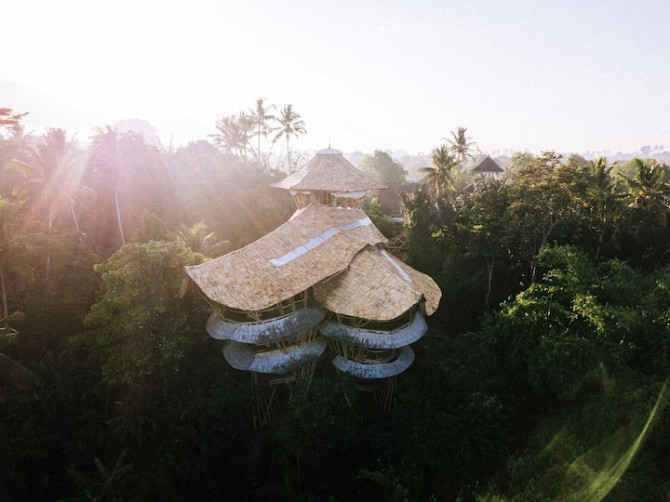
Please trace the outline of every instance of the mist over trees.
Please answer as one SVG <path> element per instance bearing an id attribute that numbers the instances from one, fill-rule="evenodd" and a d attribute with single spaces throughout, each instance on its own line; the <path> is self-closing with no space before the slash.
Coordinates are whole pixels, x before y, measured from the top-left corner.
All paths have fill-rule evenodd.
<path id="1" fill-rule="evenodd" d="M 464 126 L 449 134 L 429 155 L 408 156 L 379 150 L 358 156 L 357 165 L 372 177 L 390 185 L 422 180 L 417 191 L 401 195 L 404 223 L 394 222 L 374 198 L 366 204 L 371 218 L 392 240 L 393 252 L 437 281 L 444 295 L 426 336 L 414 345 L 417 361 L 398 380 L 389 412 L 323 360 L 309 389 L 296 389 L 263 429 L 253 428 L 254 383 L 248 374 L 228 367 L 221 355 L 221 345 L 206 334 L 207 307 L 182 269 L 245 246 L 285 222 L 296 209 L 288 194 L 269 185 L 300 165 L 304 157 L 295 146 L 308 127 L 291 104 L 278 108 L 260 98 L 245 111 L 220 117 L 212 126 L 212 135 L 178 148 L 166 148 L 131 129 L 101 126 L 84 147 L 63 129 L 50 128 L 40 135 L 25 134 L 22 113 L 0 107 L 0 476 L 1 500 L 458 500 L 462 501 L 589 500 L 670 500 L 670 425 L 667 386 L 670 364 L 670 168 L 661 160 L 645 156 L 628 160 L 547 153 L 512 152 L 496 159 L 505 170 L 501 180 L 473 174 L 478 148 Z"/>

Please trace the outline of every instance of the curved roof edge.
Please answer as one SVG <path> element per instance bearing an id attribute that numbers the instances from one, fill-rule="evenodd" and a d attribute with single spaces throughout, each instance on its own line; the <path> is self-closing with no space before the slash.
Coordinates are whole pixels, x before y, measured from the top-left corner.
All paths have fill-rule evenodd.
<path id="1" fill-rule="evenodd" d="M 399 374 L 406 370 L 414 361 L 415 355 L 410 347 L 404 347 L 396 360 L 390 363 L 370 364 L 359 363 L 338 355 L 333 361 L 333 365 L 339 370 L 361 379 L 378 379 L 391 377 Z"/>
<path id="2" fill-rule="evenodd" d="M 301 334 L 316 326 L 326 316 L 326 311 L 319 307 L 309 307 L 281 317 L 262 322 L 244 323 L 231 321 L 223 319 L 214 311 L 207 321 L 206 330 L 211 337 L 220 340 L 232 340 L 243 343 L 263 344 L 288 339 Z"/>
<path id="3" fill-rule="evenodd" d="M 284 374 L 301 367 L 320 358 L 327 346 L 328 342 L 324 336 L 317 336 L 311 343 L 301 346 L 296 346 L 268 351 L 255 352 L 251 346 L 231 340 L 225 341 L 223 349 L 223 355 L 230 366 L 239 370 L 270 374 Z"/>
<path id="4" fill-rule="evenodd" d="M 412 321 L 403 327 L 393 331 L 376 331 L 359 329 L 344 325 L 331 321 L 327 321 L 322 324 L 319 329 L 322 334 L 327 337 L 340 342 L 350 343 L 363 348 L 370 349 L 394 349 L 404 347 L 421 339 L 427 330 L 427 323 L 420 313 L 416 312 Z"/>

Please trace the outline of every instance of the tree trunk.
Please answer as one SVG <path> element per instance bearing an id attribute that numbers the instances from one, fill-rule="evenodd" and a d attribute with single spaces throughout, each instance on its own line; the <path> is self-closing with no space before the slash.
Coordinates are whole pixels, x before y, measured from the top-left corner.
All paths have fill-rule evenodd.
<path id="1" fill-rule="evenodd" d="M 488 308 L 489 305 L 491 289 L 492 289 L 492 279 L 495 261 L 495 258 L 493 258 L 487 263 L 488 273 L 488 277 L 487 288 L 485 298 L 485 304 Z"/>
<path id="2" fill-rule="evenodd" d="M 3 314 L 3 323 L 7 319 L 8 315 L 8 307 L 6 287 L 5 280 L 4 266 L 0 265 L 0 288 L 2 296 Z"/>
<path id="3" fill-rule="evenodd" d="M 72 218 L 75 228 L 76 231 L 81 241 L 81 232 L 78 221 L 77 215 L 73 205 L 69 203 L 68 208 L 68 210 Z"/>
<path id="4" fill-rule="evenodd" d="M 114 191 L 115 205 L 118 226 L 122 245 L 126 245 L 125 238 L 122 223 L 119 203 L 118 200 L 118 194 L 117 190 Z"/>
<path id="5" fill-rule="evenodd" d="M 51 255 L 50 253 L 47 255 L 45 268 L 46 280 L 49 280 L 50 270 L 51 259 Z M 49 209 L 48 222 L 49 238 L 51 238 L 51 232 L 53 225 L 53 212 L 51 208 Z"/>
<path id="6" fill-rule="evenodd" d="M 543 230 L 542 237 L 542 241 L 540 247 L 541 250 L 548 242 L 548 238 L 552 232 L 555 227 L 559 224 L 560 220 L 554 220 L 553 215 L 549 215 L 549 222 L 546 230 Z"/>
<path id="7" fill-rule="evenodd" d="M 287 158 L 288 168 L 288 172 L 292 174 L 293 170 L 291 163 L 291 158 L 289 144 L 289 136 L 287 133 L 286 137 L 287 149 Z"/>

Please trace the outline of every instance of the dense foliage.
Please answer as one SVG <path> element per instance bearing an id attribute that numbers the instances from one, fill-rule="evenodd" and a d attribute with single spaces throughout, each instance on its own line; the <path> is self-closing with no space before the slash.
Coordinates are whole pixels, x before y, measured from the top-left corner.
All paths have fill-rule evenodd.
<path id="1" fill-rule="evenodd" d="M 436 150 L 423 190 L 404 197 L 406 224 L 400 229 L 372 199 L 366 207 L 411 265 L 435 277 L 444 297 L 426 336 L 415 345 L 416 363 L 396 380 L 390 411 L 376 401 L 384 386 L 367 393 L 323 359 L 309 387 L 283 388 L 275 413 L 264 428 L 253 428 L 252 409 L 263 384 L 225 365 L 220 344 L 205 334 L 206 305 L 186 279 L 183 268 L 252 242 L 287 219 L 295 206 L 286 194 L 269 186 L 275 178 L 261 160 L 260 139 L 266 129 L 256 121 L 256 161 L 247 160 L 231 146 L 200 141 L 175 150 L 161 150 L 137 134 L 101 129 L 84 152 L 59 129 L 36 138 L 22 134 L 21 115 L 0 108 L 0 285 L 3 309 L 0 338 L 0 500 L 478 500 L 670 500 L 670 415 L 666 388 L 670 365 L 670 244 L 667 166 L 642 159 L 615 166 L 547 152 L 538 157 L 526 153 L 514 156 L 502 180 L 469 177 L 461 166 L 470 145 L 462 127 L 449 146 Z M 401 163 L 374 153 L 369 168 L 403 175 Z M 252 117 L 267 112 L 261 99 Z"/>

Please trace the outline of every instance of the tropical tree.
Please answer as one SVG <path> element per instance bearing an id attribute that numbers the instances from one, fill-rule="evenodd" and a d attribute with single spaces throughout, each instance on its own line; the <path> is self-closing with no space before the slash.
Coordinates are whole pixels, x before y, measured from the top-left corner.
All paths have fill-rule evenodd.
<path id="1" fill-rule="evenodd" d="M 168 374 L 177 374 L 184 347 L 189 341 L 189 305 L 179 295 L 185 275 L 184 266 L 198 264 L 203 258 L 186 247 L 182 239 L 173 242 L 153 241 L 145 244 L 131 243 L 118 249 L 104 265 L 97 265 L 96 269 L 101 275 L 103 297 L 98 303 L 94 304 L 84 322 L 92 331 L 79 337 L 83 344 L 92 346 L 94 353 L 102 357 L 102 380 L 113 386 L 128 386 L 139 395 L 157 385 L 163 385 Z"/>
<path id="2" fill-rule="evenodd" d="M 23 181 L 21 174 L 10 168 L 6 168 L 9 164 L 16 160 L 28 161 L 30 153 L 30 149 L 31 139 L 30 134 L 26 134 L 20 120 L 25 114 L 14 114 L 10 108 L 0 108 L 0 196 L 5 197 L 12 197 L 12 193 L 15 187 Z"/>
<path id="3" fill-rule="evenodd" d="M 256 100 L 256 108 L 250 110 L 250 117 L 253 123 L 254 131 L 257 141 L 256 155 L 258 163 L 261 164 L 262 160 L 260 142 L 261 144 L 261 136 L 267 137 L 268 133 L 272 131 L 270 124 L 273 121 L 277 119 L 271 112 L 276 106 L 272 104 L 266 106 L 264 102 L 266 98 L 260 98 Z"/>
<path id="4" fill-rule="evenodd" d="M 78 196 L 89 190 L 79 182 L 82 175 L 83 162 L 74 142 L 68 139 L 65 130 L 54 128 L 48 128 L 42 140 L 32 151 L 28 162 L 15 161 L 11 165 L 23 175 L 23 183 L 14 189 L 18 195 L 30 201 L 32 215 L 45 215 L 47 228 L 51 230 L 54 226 L 54 221 L 61 213 L 66 212 L 71 219 L 76 231 L 80 231 L 77 215 L 75 211 L 75 202 Z"/>
<path id="5" fill-rule="evenodd" d="M 273 142 L 275 142 L 284 137 L 286 141 L 287 161 L 289 171 L 293 171 L 294 167 L 291 159 L 290 140 L 291 136 L 299 137 L 300 134 L 305 134 L 306 130 L 304 122 L 301 117 L 293 108 L 291 104 L 288 104 L 283 107 L 277 120 L 279 125 L 276 129 L 276 133 Z"/>
<path id="6" fill-rule="evenodd" d="M 179 237 L 186 245 L 189 248 L 196 253 L 199 253 L 206 257 L 217 257 L 231 251 L 231 243 L 227 240 L 218 240 L 215 236 L 215 232 L 210 232 L 204 222 L 202 221 L 190 226 L 182 225 L 178 232 Z"/>
<path id="7" fill-rule="evenodd" d="M 27 113 L 16 113 L 10 108 L 0 107 L 0 133 L 5 127 L 11 131 L 16 131 L 16 127 L 21 128 L 20 121 Z"/>
<path id="8" fill-rule="evenodd" d="M 242 112 L 237 115 L 229 115 L 217 120 L 215 126 L 218 132 L 212 136 L 214 144 L 228 154 L 236 155 L 246 160 L 249 146 L 249 142 L 254 126 L 253 119 Z"/>
<path id="9" fill-rule="evenodd" d="M 670 186 L 666 180 L 667 174 L 667 166 L 664 164 L 659 164 L 655 159 L 644 161 L 636 157 L 633 161 L 636 170 L 633 177 L 626 176 L 621 174 L 627 184 L 629 192 L 627 197 L 631 200 L 630 207 L 643 208 L 647 208 L 665 202 L 666 198 L 670 195 Z"/>
<path id="10" fill-rule="evenodd" d="M 479 259 L 486 265 L 486 288 L 484 298 L 484 304 L 487 308 L 490 303 L 496 264 L 504 263 L 507 254 L 507 250 L 504 244 L 504 237 L 507 227 L 507 210 L 510 204 L 508 187 L 497 181 L 485 184 L 467 199 L 464 212 L 465 226 L 468 230 L 468 258 Z"/>
<path id="11" fill-rule="evenodd" d="M 454 172 L 461 164 L 453 156 L 449 147 L 442 145 L 434 150 L 432 156 L 432 167 L 423 167 L 417 171 L 423 175 L 422 182 L 426 182 L 430 185 L 432 193 L 436 199 L 443 197 L 446 193 L 454 191 Z"/>
<path id="12" fill-rule="evenodd" d="M 450 143 L 449 150 L 455 154 L 456 158 L 459 162 L 462 162 L 469 158 L 472 158 L 472 146 L 476 144 L 468 137 L 466 135 L 467 128 L 463 127 L 459 127 L 456 132 L 451 131 L 451 139 L 446 139 Z"/>
<path id="13" fill-rule="evenodd" d="M 49 232 L 53 231 L 55 219 L 64 212 L 71 218 L 78 235 L 80 230 L 75 207 L 75 199 L 89 190 L 79 182 L 82 174 L 83 161 L 73 141 L 68 141 L 65 131 L 61 129 L 48 128 L 41 142 L 34 148 L 30 149 L 30 154 L 26 163 L 15 159 L 9 165 L 21 174 L 21 181 L 13 191 L 21 201 L 29 206 L 31 217 L 44 218 Z M 49 253 L 46 263 L 46 274 L 48 279 L 51 257 Z"/>
<path id="14" fill-rule="evenodd" d="M 122 245 L 126 243 L 125 235 L 119 200 L 119 175 L 120 167 L 118 147 L 118 133 L 108 125 L 103 129 L 98 129 L 97 134 L 92 138 L 89 150 L 88 173 L 91 178 L 91 184 L 94 188 L 98 196 L 98 204 L 95 212 L 96 222 L 95 240 L 98 247 L 106 247 L 112 224 L 107 216 L 110 210 L 114 210 L 119 238 Z"/>
<path id="15" fill-rule="evenodd" d="M 624 197 L 629 202 L 627 210 L 625 215 L 627 219 L 624 229 L 624 241 L 634 263 L 653 269 L 664 264 L 670 250 L 670 236 L 667 231 L 668 224 L 670 217 L 670 208 L 667 204 L 670 193 L 670 187 L 667 182 L 668 171 L 666 165 L 653 160 L 632 159 L 636 172 L 631 176 L 621 175 L 627 186 L 628 192 Z"/>
<path id="16" fill-rule="evenodd" d="M 559 230 L 571 228 L 575 216 L 574 191 L 571 185 L 574 181 L 575 168 L 566 167 L 561 162 L 562 156 L 552 151 L 545 151 L 541 156 L 521 165 L 513 177 L 510 187 L 510 198 L 508 228 L 505 237 L 510 250 L 510 255 L 519 264 L 523 263 L 530 266 L 530 275 L 531 283 L 535 278 L 536 266 L 535 255 L 546 245 L 559 240 Z"/>
<path id="17" fill-rule="evenodd" d="M 407 173 L 402 164 L 387 153 L 376 149 L 373 155 L 367 155 L 362 159 L 358 165 L 359 169 L 367 174 L 375 180 L 385 184 L 394 185 L 402 184 L 407 182 L 406 177 Z"/>
<path id="18" fill-rule="evenodd" d="M 10 282 L 13 278 L 18 282 L 23 282 L 24 278 L 30 275 L 30 269 L 27 259 L 27 252 L 30 244 L 41 237 L 41 234 L 32 231 L 31 222 L 27 217 L 25 211 L 22 211 L 20 205 L 5 198 L 0 198 L 0 294 L 2 301 L 2 317 L 0 325 L 4 324 L 10 317 L 10 305 L 9 300 Z"/>
<path id="19" fill-rule="evenodd" d="M 601 157 L 594 161 L 587 161 L 583 170 L 587 176 L 588 184 L 585 196 L 582 200 L 582 208 L 586 212 L 588 224 L 596 234 L 597 242 L 594 258 L 599 259 L 606 235 L 613 235 L 620 213 L 620 199 L 616 192 L 617 184 L 611 174 L 614 164 L 608 167 L 606 157 Z"/>

